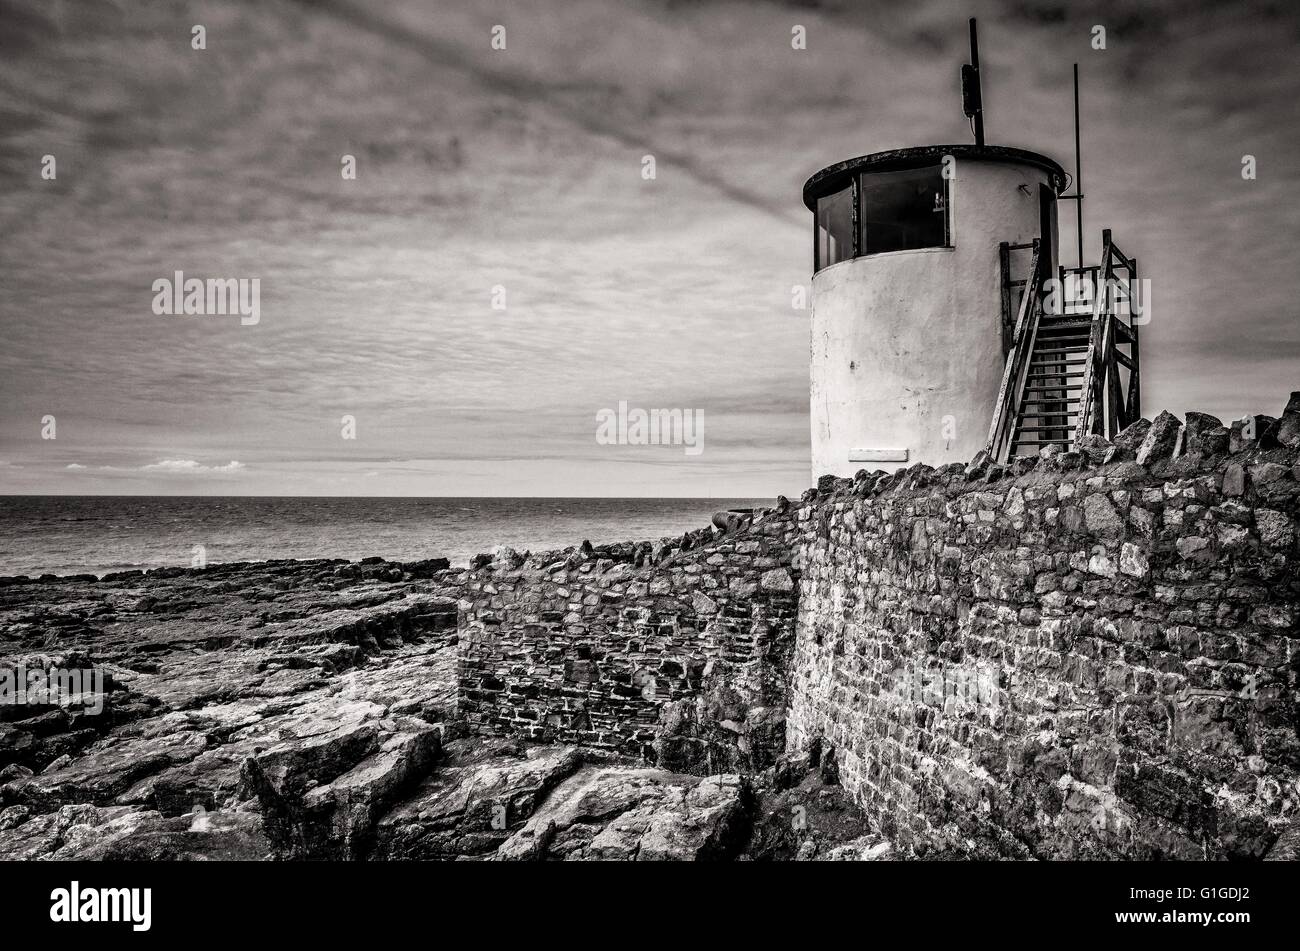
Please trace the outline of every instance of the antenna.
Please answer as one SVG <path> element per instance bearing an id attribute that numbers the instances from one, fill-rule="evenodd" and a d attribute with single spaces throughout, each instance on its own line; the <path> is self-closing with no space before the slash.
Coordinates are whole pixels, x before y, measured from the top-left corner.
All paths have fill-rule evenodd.
<path id="1" fill-rule="evenodd" d="M 971 63 L 963 66 L 961 72 L 963 107 L 964 115 L 974 120 L 974 130 L 977 148 L 985 145 L 983 117 L 981 83 L 979 69 L 978 44 L 976 19 L 972 17 L 969 21 L 971 56 Z"/>
<path id="2" fill-rule="evenodd" d="M 1079 68 L 1076 62 L 1073 67 L 1074 103 L 1075 170 L 1074 183 L 1074 194 L 1059 196 L 1064 200 L 1076 201 L 1077 250 L 1078 266 L 1082 270 L 1083 264 L 1082 252 L 1083 234 L 1083 220 L 1082 203 L 1084 196 L 1082 192 L 1079 86 Z"/>

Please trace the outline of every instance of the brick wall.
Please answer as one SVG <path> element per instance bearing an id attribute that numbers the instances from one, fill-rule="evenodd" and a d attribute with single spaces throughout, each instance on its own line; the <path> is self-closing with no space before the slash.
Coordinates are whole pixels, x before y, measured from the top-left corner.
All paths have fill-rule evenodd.
<path id="1" fill-rule="evenodd" d="M 1092 436 L 1081 452 L 1055 453 L 1005 469 L 985 462 L 824 481 L 797 510 L 802 580 L 788 734 L 791 751 L 830 747 L 845 786 L 898 848 L 918 854 L 1036 857 L 1249 857 L 1262 855 L 1298 810 L 1297 670 L 1300 663 L 1296 519 L 1300 487 L 1300 393 L 1280 420 L 1256 417 L 1254 430 L 1189 413 L 1185 425 L 1166 413 L 1121 435 L 1114 445 Z"/>
<path id="2" fill-rule="evenodd" d="M 797 574 L 792 564 L 794 525 L 792 513 L 782 505 L 726 532 L 705 529 L 668 542 L 578 548 L 524 557 L 508 551 L 477 559 L 466 577 L 460 609 L 459 713 L 471 729 L 579 744 L 642 757 L 670 768 L 698 773 L 765 767 L 782 751 L 796 608 Z"/>

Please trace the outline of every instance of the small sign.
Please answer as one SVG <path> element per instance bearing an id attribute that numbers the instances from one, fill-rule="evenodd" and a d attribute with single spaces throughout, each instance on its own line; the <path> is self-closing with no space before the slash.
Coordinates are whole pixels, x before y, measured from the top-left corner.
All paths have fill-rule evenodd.
<path id="1" fill-rule="evenodd" d="M 860 448 L 849 450 L 849 462 L 906 462 L 908 458 L 908 448 Z"/>

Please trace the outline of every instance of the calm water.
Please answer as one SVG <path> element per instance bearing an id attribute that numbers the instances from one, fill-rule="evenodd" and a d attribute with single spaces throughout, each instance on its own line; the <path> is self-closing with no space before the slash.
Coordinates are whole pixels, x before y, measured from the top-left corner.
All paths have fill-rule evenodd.
<path id="1" fill-rule="evenodd" d="M 376 555 L 397 561 L 447 556 L 456 565 L 499 544 L 534 551 L 568 546 L 589 538 L 594 544 L 626 540 L 654 539 L 707 525 L 713 513 L 723 509 L 772 504 L 772 500 L 674 499 L 328 498 L 0 496 L 0 575 L 97 573 L 134 568 L 189 565 L 195 546 L 203 545 L 208 563 L 281 558 L 339 557 L 353 559 Z"/>

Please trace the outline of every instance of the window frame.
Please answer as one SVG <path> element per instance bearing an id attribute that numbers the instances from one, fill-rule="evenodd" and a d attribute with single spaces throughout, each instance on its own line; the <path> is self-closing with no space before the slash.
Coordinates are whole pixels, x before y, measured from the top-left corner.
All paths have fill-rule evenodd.
<path id="1" fill-rule="evenodd" d="M 847 189 L 850 193 L 850 233 L 849 237 L 850 251 L 849 255 L 835 262 L 836 264 L 857 258 L 859 249 L 858 225 L 859 191 L 856 175 L 846 187 L 818 197 L 813 213 L 814 261 L 814 275 L 824 268 L 834 265 L 822 263 L 821 259 L 820 220 L 820 201 L 840 195 Z"/>
<path id="2" fill-rule="evenodd" d="M 850 177 L 851 201 L 852 254 L 834 263 L 842 263 L 847 260 L 912 251 L 950 250 L 955 248 L 951 180 L 942 173 L 943 163 L 929 164 L 907 169 L 881 169 L 856 172 Z M 923 171 L 931 168 L 938 169 L 943 189 L 944 212 L 943 219 L 943 244 L 864 253 L 862 249 L 861 221 L 862 177 L 887 171 Z M 821 262 L 821 254 L 819 212 L 815 209 L 813 213 L 814 275 L 827 267 L 835 265 Z M 818 197 L 818 202 L 842 191 L 841 190 Z"/>

